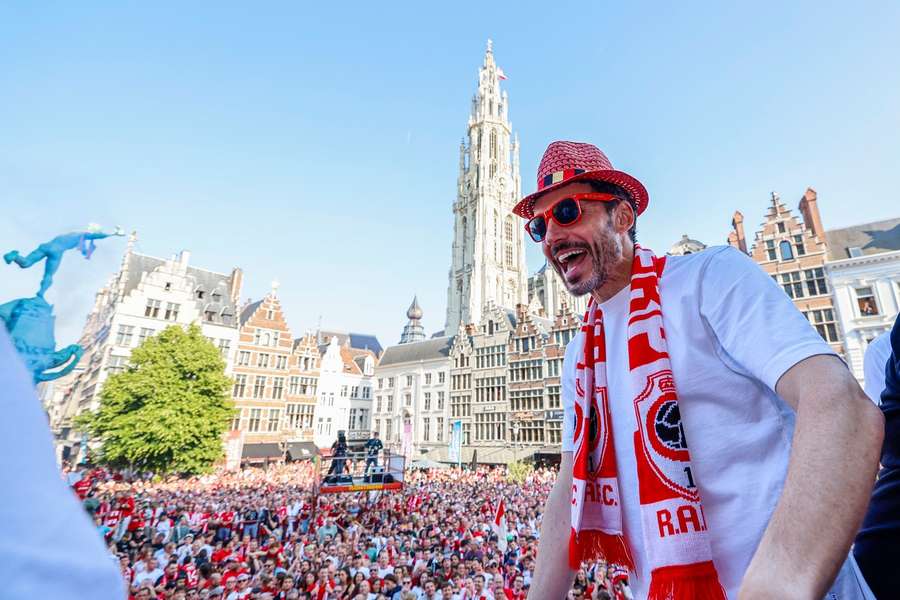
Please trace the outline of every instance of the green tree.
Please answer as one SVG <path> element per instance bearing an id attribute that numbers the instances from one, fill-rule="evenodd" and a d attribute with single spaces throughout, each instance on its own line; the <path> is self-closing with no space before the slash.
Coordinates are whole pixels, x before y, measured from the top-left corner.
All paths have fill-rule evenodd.
<path id="1" fill-rule="evenodd" d="M 509 463 L 507 466 L 508 469 L 507 478 L 510 483 L 522 484 L 526 479 L 534 470 L 533 465 L 522 461 L 515 461 Z"/>
<path id="2" fill-rule="evenodd" d="M 223 455 L 222 436 L 235 412 L 229 393 L 231 381 L 224 373 L 225 364 L 215 346 L 206 339 L 197 325 L 191 325 L 186 331 L 179 326 L 171 326 L 147 340 L 132 352 L 129 367 L 124 371 L 110 376 L 103 386 L 99 410 L 86 412 L 78 420 L 78 426 L 101 444 L 98 461 L 114 467 L 127 467 L 158 473 L 194 474 L 210 471 L 212 464 Z"/>

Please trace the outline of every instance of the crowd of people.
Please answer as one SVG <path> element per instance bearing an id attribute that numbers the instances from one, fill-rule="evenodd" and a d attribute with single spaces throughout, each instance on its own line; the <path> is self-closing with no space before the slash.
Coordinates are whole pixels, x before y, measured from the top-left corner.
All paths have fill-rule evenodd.
<path id="1" fill-rule="evenodd" d="M 131 480 L 97 469 L 70 476 L 78 494 L 120 568 L 131 599 L 286 600 L 526 600 L 535 563 L 543 507 L 556 476 L 554 469 L 536 469 L 521 482 L 510 482 L 505 468 L 450 469 L 407 472 L 402 491 L 313 495 L 318 467 L 311 461 L 162 481 Z M 567 597 L 571 600 L 630 598 L 625 572 L 601 561 L 584 565 Z M 500 499 L 505 503 L 506 539 L 501 540 L 493 523 Z"/>

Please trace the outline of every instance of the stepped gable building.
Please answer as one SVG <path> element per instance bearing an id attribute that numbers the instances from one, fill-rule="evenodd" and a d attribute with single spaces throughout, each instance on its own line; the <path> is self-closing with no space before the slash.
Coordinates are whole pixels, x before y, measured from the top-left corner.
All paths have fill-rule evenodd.
<path id="1" fill-rule="evenodd" d="M 373 429 L 378 431 L 387 448 L 410 459 L 420 458 L 424 455 L 433 460 L 446 459 L 449 439 L 449 389 L 450 351 L 453 336 L 442 336 L 425 340 L 392 346 L 386 349 L 376 369 L 376 379 Z"/>
<path id="2" fill-rule="evenodd" d="M 453 205 L 454 229 L 448 287 L 448 302 L 445 332 L 452 334 L 461 325 L 480 321 L 485 305 L 489 302 L 513 311 L 518 303 L 527 303 L 527 279 L 523 227 L 510 212 L 521 196 L 518 140 L 512 136 L 512 127 L 508 117 L 509 101 L 507 93 L 501 89 L 501 81 L 506 78 L 495 62 L 491 41 L 487 49 L 479 74 L 476 92 L 472 100 L 466 135 L 459 148 L 459 169 L 456 199 Z"/>
<path id="3" fill-rule="evenodd" d="M 749 254 L 754 261 L 779 284 L 832 348 L 840 354 L 844 353 L 840 327 L 836 317 L 833 300 L 825 269 L 828 253 L 827 242 L 817 203 L 817 193 L 809 187 L 800 200 L 799 209 L 803 219 L 798 219 L 785 206 L 776 192 L 771 193 L 771 203 L 761 227 L 755 234 L 752 246 L 748 249 L 744 232 L 743 215 L 739 212 L 735 212 L 732 223 L 732 230 L 727 237 L 729 244 Z"/>
<path id="4" fill-rule="evenodd" d="M 277 294 L 277 284 L 273 284 L 272 291 L 259 301 L 248 303 L 242 308 L 240 315 L 240 336 L 234 370 L 233 400 L 238 411 L 232 425 L 232 430 L 241 432 L 243 439 L 242 460 L 251 462 L 282 459 L 284 452 L 283 445 L 291 434 L 285 427 L 285 418 L 287 406 L 287 390 L 294 347 L 293 339 Z"/>
<path id="5" fill-rule="evenodd" d="M 190 253 L 186 250 L 166 260 L 136 252 L 137 234 L 131 233 L 119 271 L 96 294 L 95 303 L 88 317 L 79 342 L 85 350 L 77 368 L 67 376 L 55 382 L 47 409 L 55 436 L 59 460 L 77 461 L 82 447 L 81 438 L 72 429 L 73 418 L 85 410 L 95 410 L 99 407 L 100 393 L 108 375 L 124 370 L 128 364 L 131 351 L 145 340 L 169 326 L 175 325 L 185 327 L 196 322 L 210 342 L 218 348 L 229 372 L 236 350 L 238 334 L 236 313 L 243 277 L 242 271 L 236 268 L 229 274 L 218 273 L 190 265 Z"/>
<path id="6" fill-rule="evenodd" d="M 863 357 L 868 344 L 881 333 L 890 329 L 900 310 L 900 217 L 871 223 L 827 231 L 828 260 L 826 267 L 833 293 L 839 329 L 844 333 L 845 356 L 852 371 L 859 381 L 864 384 Z"/>
<path id="7" fill-rule="evenodd" d="M 565 347 L 580 327 L 580 319 L 565 304 L 552 320 L 532 313 L 522 304 L 514 311 L 488 304 L 478 325 L 459 328 L 450 351 L 450 424 L 458 419 L 462 426 L 462 461 L 497 464 L 543 455 L 554 455 L 558 458 L 563 415 L 560 393 L 560 379 Z M 446 454 L 439 453 L 436 460 L 445 460 Z"/>
<path id="8" fill-rule="evenodd" d="M 415 297 L 407 312 L 408 323 L 405 327 L 400 339 L 400 344 L 416 342 L 425 340 L 426 336 L 421 321 L 423 312 L 417 301 L 417 297 Z"/>

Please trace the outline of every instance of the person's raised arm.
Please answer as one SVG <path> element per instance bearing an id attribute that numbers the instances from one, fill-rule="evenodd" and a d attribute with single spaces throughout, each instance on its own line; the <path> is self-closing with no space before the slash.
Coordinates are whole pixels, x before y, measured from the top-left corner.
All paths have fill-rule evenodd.
<path id="1" fill-rule="evenodd" d="M 576 573 L 570 569 L 568 561 L 568 548 L 571 529 L 571 504 L 573 453 L 565 451 L 561 453 L 561 462 L 557 480 L 548 498 L 542 519 L 540 539 L 535 570 L 528 596 L 532 600 L 538 600 L 563 598 L 571 587 Z"/>
<path id="2" fill-rule="evenodd" d="M 796 412 L 796 423 L 787 474 L 782 495 L 742 582 L 740 600 L 771 598 L 820 598 L 825 595 L 844 561 L 864 515 L 875 479 L 884 431 L 882 414 L 866 396 L 843 363 L 836 356 L 818 355 L 809 357 L 790 368 L 777 382 L 776 391 Z"/>

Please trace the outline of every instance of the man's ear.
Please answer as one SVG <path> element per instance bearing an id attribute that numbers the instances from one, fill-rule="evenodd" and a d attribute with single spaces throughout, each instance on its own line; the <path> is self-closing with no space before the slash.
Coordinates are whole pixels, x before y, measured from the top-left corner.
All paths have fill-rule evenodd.
<path id="1" fill-rule="evenodd" d="M 624 233 L 630 230 L 636 222 L 636 215 L 630 203 L 626 201 L 620 201 L 613 212 L 614 224 L 615 230 L 619 233 Z"/>

